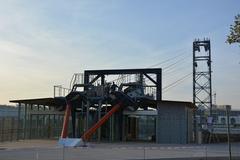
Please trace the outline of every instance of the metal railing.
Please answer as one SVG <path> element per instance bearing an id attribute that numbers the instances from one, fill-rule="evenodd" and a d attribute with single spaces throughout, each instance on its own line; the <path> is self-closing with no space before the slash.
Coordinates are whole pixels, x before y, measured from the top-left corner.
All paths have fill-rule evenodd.
<path id="1" fill-rule="evenodd" d="M 54 88 L 54 97 L 62 97 L 67 95 L 71 90 L 71 89 L 63 87 L 61 86 L 63 85 L 55 85 Z"/>
<path id="2" fill-rule="evenodd" d="M 84 74 L 82 73 L 74 73 L 70 82 L 70 89 L 72 89 L 73 85 L 78 84 L 84 84 Z"/>

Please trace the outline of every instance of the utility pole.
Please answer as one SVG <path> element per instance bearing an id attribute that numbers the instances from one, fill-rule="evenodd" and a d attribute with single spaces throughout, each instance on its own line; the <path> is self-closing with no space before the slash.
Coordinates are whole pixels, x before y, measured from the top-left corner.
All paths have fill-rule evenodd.
<path id="1" fill-rule="evenodd" d="M 231 106 L 230 105 L 226 105 L 226 109 L 227 121 L 227 132 L 228 142 L 229 156 L 229 160 L 232 160 L 231 153 L 231 148 L 230 133 L 230 128 L 229 117 L 231 109 Z"/>

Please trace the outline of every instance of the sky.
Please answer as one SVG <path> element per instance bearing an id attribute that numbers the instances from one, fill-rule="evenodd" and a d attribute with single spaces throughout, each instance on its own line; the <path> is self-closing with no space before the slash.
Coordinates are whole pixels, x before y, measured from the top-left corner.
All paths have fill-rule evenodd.
<path id="1" fill-rule="evenodd" d="M 163 88 L 186 75 L 192 74 L 192 42 L 197 38 L 202 39 L 207 37 L 211 40 L 213 80 L 213 90 L 216 94 L 217 104 L 229 104 L 236 108 L 240 109 L 240 48 L 237 44 L 230 45 L 225 42 L 235 15 L 240 14 L 240 1 L 236 0 L 204 0 L 200 1 L 182 0 L 130 0 L 96 0 L 86 1 L 72 0 L 65 1 L 59 0 L 43 1 L 15 0 L 0 0 L 0 97 L 0 104 L 10 104 L 9 100 L 17 99 L 53 97 L 53 85 L 62 85 L 68 87 L 73 74 L 81 72 L 87 69 L 143 68 L 152 66 L 163 68 Z M 176 86 L 163 91 L 163 99 L 169 100 L 192 101 L 192 76 L 189 77 Z"/>

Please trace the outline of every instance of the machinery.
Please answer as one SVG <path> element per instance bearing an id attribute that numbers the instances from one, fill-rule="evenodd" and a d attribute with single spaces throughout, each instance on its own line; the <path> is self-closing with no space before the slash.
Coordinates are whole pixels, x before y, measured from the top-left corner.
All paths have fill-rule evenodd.
<path id="1" fill-rule="evenodd" d="M 155 81 L 146 73 L 155 73 L 156 77 L 157 81 L 161 79 L 157 78 L 157 77 L 161 77 L 161 69 L 137 69 L 133 70 L 107 70 L 85 71 L 84 84 L 74 84 L 71 91 L 65 98 L 65 112 L 63 126 L 61 134 L 61 138 L 67 138 L 68 136 L 69 121 L 71 115 L 72 127 L 72 137 L 76 139 L 76 113 L 80 111 L 85 118 L 86 124 L 84 132 L 80 135 L 77 136 L 82 138 L 85 142 L 90 140 L 92 135 L 115 113 L 125 110 L 131 111 L 135 111 L 139 108 L 145 109 L 149 106 L 144 105 L 144 101 L 153 100 L 154 98 L 153 94 L 146 93 L 146 83 L 143 82 L 143 74 L 157 85 L 153 87 L 161 88 L 161 83 Z M 139 78 L 134 82 L 123 82 L 118 85 L 113 81 L 109 83 L 104 80 L 105 76 L 110 74 L 138 74 Z M 90 128 L 88 118 L 90 110 L 98 111 L 98 119 Z M 98 78 L 101 78 L 101 84 L 95 83 Z M 94 75 L 93 79 L 90 81 L 89 75 Z M 105 113 L 102 117 L 101 114 L 102 110 L 105 110 Z M 155 94 L 159 96 L 156 97 L 159 98 L 160 93 Z M 105 104 L 104 106 L 101 104 Z"/>

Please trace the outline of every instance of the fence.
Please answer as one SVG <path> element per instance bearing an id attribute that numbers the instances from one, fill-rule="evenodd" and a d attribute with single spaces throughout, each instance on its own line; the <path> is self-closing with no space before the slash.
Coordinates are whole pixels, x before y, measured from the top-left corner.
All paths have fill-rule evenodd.
<path id="1" fill-rule="evenodd" d="M 30 115 L 31 118 L 24 121 L 22 118 L 18 123 L 18 117 L 0 117 L 0 142 L 9 141 L 14 141 L 24 139 L 55 139 L 59 138 L 63 121 L 63 115 Z"/>
<path id="2" fill-rule="evenodd" d="M 12 141 L 17 140 L 18 123 L 18 121 L 17 117 L 0 117 L 0 140 L 1 142 L 6 141 Z"/>

